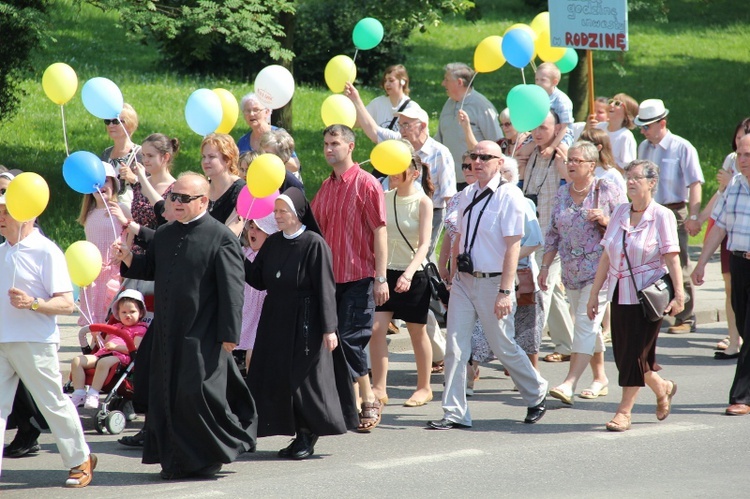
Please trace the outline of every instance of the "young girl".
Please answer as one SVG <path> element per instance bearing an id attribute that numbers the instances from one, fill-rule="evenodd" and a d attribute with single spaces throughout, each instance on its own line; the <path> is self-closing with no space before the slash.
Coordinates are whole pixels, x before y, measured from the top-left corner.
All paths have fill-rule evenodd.
<path id="1" fill-rule="evenodd" d="M 119 363 L 127 366 L 130 362 L 129 351 L 123 339 L 113 334 L 105 336 L 99 349 L 93 355 L 85 336 L 89 331 L 93 331 L 94 337 L 98 339 L 99 334 L 97 331 L 102 324 L 93 324 L 82 329 L 79 338 L 84 354 L 74 358 L 71 364 L 71 378 L 74 389 L 71 399 L 76 407 L 82 404 L 85 408 L 92 409 L 98 408 L 99 394 L 111 368 Z M 133 339 L 137 348 L 149 325 L 142 321 L 146 313 L 146 309 L 143 296 L 139 291 L 129 289 L 123 291 L 112 306 L 113 317 L 120 322 L 113 326 L 127 333 Z M 89 369 L 95 366 L 96 370 L 88 392 L 85 391 L 85 369 Z"/>
<path id="2" fill-rule="evenodd" d="M 260 154 L 256 151 L 248 151 L 240 155 L 238 164 L 239 176 L 242 179 L 246 179 L 249 166 L 255 158 L 256 159 Z"/>
<path id="3" fill-rule="evenodd" d="M 428 281 L 422 267 L 426 260 L 430 242 L 432 222 L 432 205 L 431 196 L 434 188 L 431 182 L 429 169 L 421 160 L 417 153 L 413 153 L 410 165 L 403 174 L 389 176 L 389 182 L 392 189 L 385 194 L 387 221 L 388 254 L 387 277 L 390 299 L 376 310 L 370 348 L 372 371 L 372 387 L 376 397 L 385 405 L 388 400 L 386 393 L 388 362 L 388 353 L 386 337 L 389 322 L 395 317 L 405 321 L 413 347 L 417 369 L 417 388 L 404 405 L 408 407 L 421 406 L 433 399 L 430 384 L 432 349 L 426 330 L 426 325 L 430 299 L 430 291 Z M 414 182 L 422 174 L 422 190 L 418 189 Z"/>
<path id="4" fill-rule="evenodd" d="M 250 363 L 262 307 L 267 292 L 258 290 L 245 283 L 241 335 L 237 350 L 246 350 L 245 359 L 245 368 L 248 369 Z M 272 213 L 263 218 L 248 221 L 243 231 L 241 240 L 243 247 L 243 252 L 248 260 L 252 262 L 268 236 L 280 230 Z"/>
<path id="5" fill-rule="evenodd" d="M 119 265 L 111 265 L 109 252 L 111 246 L 120 235 L 122 227 L 118 220 L 114 221 L 117 237 L 113 228 L 113 223 L 106 205 L 110 200 L 115 201 L 120 186 L 114 168 L 108 163 L 104 163 L 106 178 L 105 184 L 101 189 L 101 195 L 97 193 L 84 195 L 80 216 L 77 221 L 84 226 L 86 240 L 96 245 L 102 256 L 103 265 L 101 272 L 95 281 L 81 295 L 81 309 L 82 313 L 78 321 L 78 326 L 83 326 L 93 323 L 101 323 L 105 322 L 107 311 L 120 286 Z M 120 203 L 119 207 L 127 219 L 131 217 L 129 207 Z"/>
<path id="6" fill-rule="evenodd" d="M 606 125 L 605 129 L 609 136 L 613 153 L 616 163 L 614 166 L 622 173 L 624 167 L 636 158 L 637 152 L 637 146 L 636 141 L 631 130 L 635 127 L 634 120 L 638 113 L 638 104 L 633 98 L 626 94 L 622 93 L 618 93 L 613 98 L 608 100 L 609 108 L 609 120 Z"/>

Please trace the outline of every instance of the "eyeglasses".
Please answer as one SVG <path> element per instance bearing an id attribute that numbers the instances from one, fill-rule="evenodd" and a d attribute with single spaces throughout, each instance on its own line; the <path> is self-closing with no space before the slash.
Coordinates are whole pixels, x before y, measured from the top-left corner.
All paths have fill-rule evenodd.
<path id="1" fill-rule="evenodd" d="M 413 120 L 415 121 L 407 122 L 399 122 L 398 124 L 400 129 L 404 130 L 404 129 L 408 128 L 414 124 L 419 122 L 417 121 L 419 120 Z"/>
<path id="2" fill-rule="evenodd" d="M 114 125 L 116 126 L 119 125 L 125 121 L 123 118 L 123 120 L 116 118 L 114 119 L 103 119 L 105 126 Z"/>
<path id="3" fill-rule="evenodd" d="M 643 130 L 648 131 L 651 124 L 646 124 L 648 125 L 641 125 L 640 124 L 639 129 Z"/>
<path id="4" fill-rule="evenodd" d="M 461 166 L 462 170 L 470 170 L 471 168 L 471 164 L 469 163 L 462 163 Z"/>
<path id="5" fill-rule="evenodd" d="M 245 109 L 244 112 L 246 114 L 259 114 L 266 110 L 266 108 L 253 108 L 251 109 Z"/>
<path id="6" fill-rule="evenodd" d="M 573 159 L 569 159 L 564 162 L 566 164 L 574 165 L 575 166 L 586 163 L 592 163 L 596 161 L 594 160 L 587 160 L 575 158 Z"/>
<path id="7" fill-rule="evenodd" d="M 626 177 L 626 182 L 631 182 L 629 181 L 637 182 L 643 179 L 650 179 L 654 177 L 652 177 L 644 175 L 637 175 L 630 177 Z"/>
<path id="8" fill-rule="evenodd" d="M 6 188 L 0 188 L 0 196 L 5 195 L 5 194 L 7 190 Z"/>
<path id="9" fill-rule="evenodd" d="M 169 199 L 173 202 L 178 202 L 178 201 L 182 204 L 187 204 L 191 202 L 204 196 L 205 195 L 199 195 L 191 196 L 188 194 L 175 193 L 173 192 L 169 194 Z"/>
<path id="10" fill-rule="evenodd" d="M 609 99 L 607 102 L 608 105 L 614 105 L 615 107 L 619 107 L 623 105 L 623 102 L 619 100 L 613 99 Z"/>
<path id="11" fill-rule="evenodd" d="M 492 159 L 500 159 L 500 157 L 498 156 L 487 154 L 479 154 L 471 153 L 470 156 L 471 160 L 474 161 L 479 160 L 483 162 L 486 162 Z"/>
<path id="12" fill-rule="evenodd" d="M 509 122 L 501 122 L 501 127 L 510 127 L 513 125 Z"/>

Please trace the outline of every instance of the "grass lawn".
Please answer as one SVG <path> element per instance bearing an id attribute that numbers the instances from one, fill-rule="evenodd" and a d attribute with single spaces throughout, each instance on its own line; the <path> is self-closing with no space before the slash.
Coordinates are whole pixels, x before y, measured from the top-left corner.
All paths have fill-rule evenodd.
<path id="1" fill-rule="evenodd" d="M 153 48 L 129 42 L 121 29 L 115 27 L 115 17 L 73 0 L 60 0 L 52 6 L 51 35 L 58 41 L 36 55 L 33 72 L 22 84 L 27 94 L 15 119 L 0 125 L 0 164 L 38 172 L 45 177 L 52 191 L 50 204 L 41 219 L 46 231 L 63 247 L 83 237 L 83 230 L 75 222 L 81 197 L 66 186 L 60 172 L 65 155 L 59 109 L 42 93 L 41 76 L 46 67 L 53 62 L 68 62 L 77 72 L 80 86 L 91 77 L 106 76 L 118 84 L 125 98 L 139 111 L 140 125 L 134 139 L 138 142 L 154 131 L 180 138 L 183 147 L 175 162 L 177 171 L 200 170 L 199 151 L 200 137 L 189 129 L 183 116 L 186 99 L 196 88 L 227 88 L 238 98 L 252 90 L 252 82 L 181 75 L 165 70 Z M 670 0 L 670 23 L 662 24 L 630 16 L 630 51 L 624 54 L 595 52 L 596 95 L 611 95 L 623 91 L 640 100 L 652 97 L 663 98 L 670 111 L 670 129 L 692 141 L 699 151 L 706 179 L 704 203 L 716 189 L 715 172 L 730 149 L 730 139 L 737 121 L 750 114 L 747 91 L 750 72 L 750 9 L 737 9 L 735 0 Z M 434 118 L 430 129 L 435 130 L 437 117 L 446 97 L 441 85 L 444 64 L 454 61 L 472 62 L 474 48 L 486 35 L 499 34 L 516 22 L 530 22 L 535 13 L 518 0 L 477 0 L 485 17 L 473 24 L 461 18 L 450 18 L 441 26 L 424 33 L 415 33 L 407 42 L 407 59 L 403 62 L 410 71 L 412 95 Z M 293 131 L 309 197 L 313 196 L 330 170 L 322 155 L 320 105 L 328 94 L 326 87 L 299 87 L 294 96 L 295 127 Z M 100 154 L 110 143 L 102 123 L 84 109 L 79 93 L 64 107 L 70 151 L 85 150 Z M 522 81 L 521 71 L 506 65 L 494 73 L 478 75 L 475 86 L 502 110 L 507 92 Z M 366 160 L 372 145 L 360 132 L 354 159 Z M 376 88 L 362 87 L 363 97 L 367 100 L 380 92 Z M 232 135 L 237 138 L 247 130 L 241 119 Z M 533 73 L 528 67 L 525 72 L 527 82 L 533 81 Z"/>

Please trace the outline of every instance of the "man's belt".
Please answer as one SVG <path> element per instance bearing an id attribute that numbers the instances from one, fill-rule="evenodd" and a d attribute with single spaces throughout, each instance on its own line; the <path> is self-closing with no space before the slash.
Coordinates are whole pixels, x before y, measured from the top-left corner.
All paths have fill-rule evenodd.
<path id="1" fill-rule="evenodd" d="M 491 272 L 487 273 L 483 272 L 476 272 L 476 271 L 471 273 L 472 276 L 476 278 L 489 278 L 498 276 L 502 275 L 502 272 Z"/>
<path id="2" fill-rule="evenodd" d="M 665 204 L 664 206 L 672 210 L 678 210 L 682 209 L 686 207 L 686 203 L 684 202 L 679 202 L 677 203 Z"/>
<path id="3" fill-rule="evenodd" d="M 731 251 L 731 254 L 740 258 L 746 259 L 750 260 L 750 252 L 738 251 Z"/>

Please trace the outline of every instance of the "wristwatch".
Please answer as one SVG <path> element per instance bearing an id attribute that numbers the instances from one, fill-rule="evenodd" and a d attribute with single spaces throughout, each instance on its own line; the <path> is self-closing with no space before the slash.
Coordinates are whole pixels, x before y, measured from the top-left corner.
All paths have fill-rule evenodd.
<path id="1" fill-rule="evenodd" d="M 696 215 L 691 215 L 687 218 L 692 221 L 696 221 L 698 220 L 698 216 Z"/>
<path id="2" fill-rule="evenodd" d="M 503 289 L 499 289 L 499 293 L 502 294 L 509 295 L 511 294 L 511 290 Z"/>
<path id="3" fill-rule="evenodd" d="M 35 311 L 39 308 L 39 299 L 35 297 L 30 308 L 30 310 Z"/>
<path id="4" fill-rule="evenodd" d="M 375 277 L 375 278 L 377 282 L 383 284 L 381 283 L 386 283 L 387 281 L 386 277 L 380 276 Z"/>

